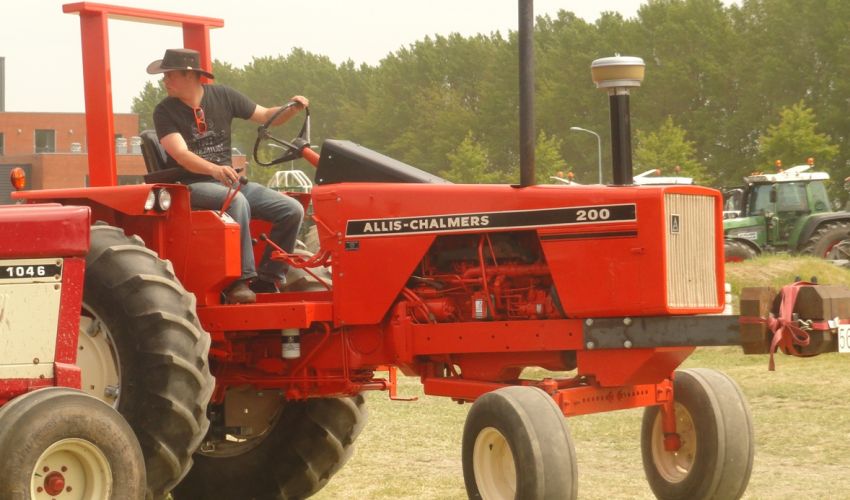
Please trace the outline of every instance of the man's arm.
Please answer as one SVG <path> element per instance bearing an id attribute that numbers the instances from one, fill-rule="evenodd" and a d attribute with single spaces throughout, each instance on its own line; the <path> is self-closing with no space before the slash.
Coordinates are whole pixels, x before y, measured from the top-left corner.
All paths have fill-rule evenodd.
<path id="1" fill-rule="evenodd" d="M 297 114 L 301 110 L 309 106 L 309 101 L 305 96 L 296 95 L 291 98 L 290 101 L 295 101 L 297 105 L 291 107 L 280 115 L 272 124 L 274 126 L 284 123 Z M 259 105 L 258 104 L 249 120 L 262 124 L 269 120 L 281 107 L 277 107 L 267 108 Z"/>
<path id="2" fill-rule="evenodd" d="M 211 176 L 224 184 L 228 185 L 237 181 L 239 177 L 238 173 L 230 166 L 217 165 L 202 158 L 189 150 L 184 138 L 180 134 L 175 132 L 167 135 L 161 138 L 160 142 L 166 151 L 177 163 L 190 172 Z"/>

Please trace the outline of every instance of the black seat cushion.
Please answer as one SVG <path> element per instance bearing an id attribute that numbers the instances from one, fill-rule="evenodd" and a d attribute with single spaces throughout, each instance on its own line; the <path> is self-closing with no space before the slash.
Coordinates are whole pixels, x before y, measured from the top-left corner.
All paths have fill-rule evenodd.
<path id="1" fill-rule="evenodd" d="M 145 130 L 140 133 L 142 153 L 148 174 L 144 176 L 145 182 L 150 184 L 155 183 L 174 183 L 180 180 L 185 173 L 185 170 L 177 165 L 176 161 L 168 155 L 160 143 L 154 130 Z"/>

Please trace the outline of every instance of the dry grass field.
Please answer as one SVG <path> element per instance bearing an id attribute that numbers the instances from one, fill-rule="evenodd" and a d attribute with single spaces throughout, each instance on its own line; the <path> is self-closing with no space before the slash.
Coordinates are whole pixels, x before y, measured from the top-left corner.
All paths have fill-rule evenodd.
<path id="1" fill-rule="evenodd" d="M 850 499 L 850 355 L 829 354 L 808 360 L 779 355 L 775 373 L 767 370 L 767 356 L 744 356 L 739 349 L 731 348 L 700 348 L 683 367 L 709 367 L 728 373 L 741 386 L 753 414 L 756 443 L 755 463 L 745 499 Z M 358 440 L 355 456 L 315 498 L 322 499 L 425 499 L 442 500 L 466 498 L 461 471 L 460 446 L 464 420 L 470 405 L 459 405 L 444 398 L 423 397 L 417 378 L 400 378 L 400 394 L 420 397 L 416 402 L 390 402 L 384 393 L 368 394 L 369 422 Z M 579 499 L 644 499 L 653 497 L 644 477 L 640 454 L 639 438 L 642 409 L 637 409 L 568 419 L 577 454 L 579 474 Z M 728 266 L 728 278 L 736 291 L 749 284 L 784 283 L 796 276 L 818 275 L 821 283 L 850 283 L 850 272 L 817 261 L 776 257 Z"/>

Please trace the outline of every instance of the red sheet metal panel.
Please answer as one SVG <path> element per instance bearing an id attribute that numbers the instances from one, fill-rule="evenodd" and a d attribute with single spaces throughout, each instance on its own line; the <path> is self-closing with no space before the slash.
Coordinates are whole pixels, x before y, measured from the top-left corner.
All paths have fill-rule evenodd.
<path id="1" fill-rule="evenodd" d="M 40 257 L 59 257 L 82 256 L 87 253 L 89 244 L 90 211 L 88 207 L 61 206 L 49 204 L 39 205 L 13 205 L 0 207 L 0 254 L 5 258 Z"/>
<path id="2" fill-rule="evenodd" d="M 565 313 L 572 317 L 630 316 L 711 313 L 722 310 L 723 264 L 721 243 L 706 254 L 713 257 L 711 276 L 704 276 L 719 293 L 717 302 L 706 306 L 671 308 L 668 304 L 668 222 L 665 213 L 665 193 L 673 192 L 720 199 L 718 191 L 693 186 L 635 187 L 575 186 L 571 187 L 537 186 L 520 189 L 502 185 L 388 184 L 359 183 L 315 186 L 313 198 L 322 246 L 333 251 L 335 319 L 337 325 L 366 324 L 381 321 L 437 236 L 468 233 L 536 231 Z M 719 211 L 706 216 L 721 219 Z"/>

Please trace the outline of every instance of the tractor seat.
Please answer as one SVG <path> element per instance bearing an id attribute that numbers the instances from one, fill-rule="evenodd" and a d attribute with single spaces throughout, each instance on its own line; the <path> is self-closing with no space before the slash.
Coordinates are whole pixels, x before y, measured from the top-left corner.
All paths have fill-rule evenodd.
<path id="1" fill-rule="evenodd" d="M 144 181 L 149 184 L 158 183 L 175 183 L 179 181 L 185 173 L 185 170 L 178 166 L 176 166 L 176 162 L 168 155 L 160 143 L 154 130 L 145 130 L 140 133 L 141 143 L 141 149 L 148 174 L 144 175 Z"/>

